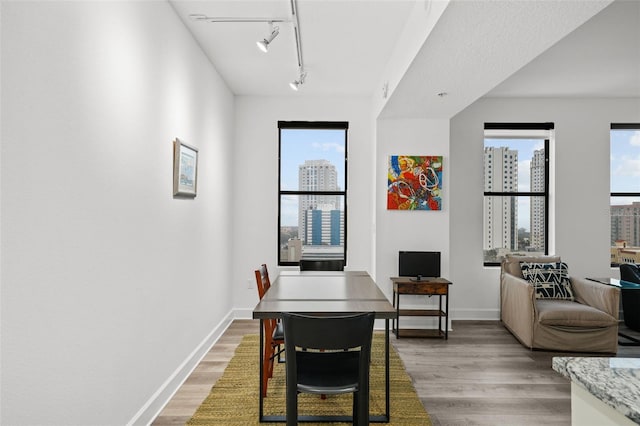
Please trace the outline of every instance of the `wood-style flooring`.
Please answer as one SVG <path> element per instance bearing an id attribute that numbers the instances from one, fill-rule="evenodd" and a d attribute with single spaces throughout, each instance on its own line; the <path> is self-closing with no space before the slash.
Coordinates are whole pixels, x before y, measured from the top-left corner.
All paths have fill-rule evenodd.
<path id="1" fill-rule="evenodd" d="M 434 426 L 455 425 L 551 425 L 555 426 L 570 425 L 570 382 L 551 369 L 551 361 L 553 356 L 576 355 L 544 351 L 532 351 L 525 348 L 497 321 L 454 321 L 447 341 L 439 339 L 411 338 L 397 339 L 392 333 L 391 341 L 403 360 L 406 368 L 413 380 L 418 395 L 431 417 Z M 235 320 L 202 361 L 152 424 L 157 426 L 184 425 L 209 393 L 211 387 L 222 374 L 244 334 L 259 333 L 259 322 L 252 320 Z M 640 346 L 619 346 L 618 357 L 640 357 Z"/>

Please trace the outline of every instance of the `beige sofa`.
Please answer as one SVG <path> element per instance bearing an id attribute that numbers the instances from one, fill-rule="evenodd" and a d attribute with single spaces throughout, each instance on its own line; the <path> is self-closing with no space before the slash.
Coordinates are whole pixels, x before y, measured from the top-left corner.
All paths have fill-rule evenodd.
<path id="1" fill-rule="evenodd" d="M 520 268 L 520 262 L 560 262 L 560 256 L 539 256 L 535 257 L 507 255 L 502 263 L 500 280 L 501 320 L 507 329 L 528 348 L 563 351 L 617 353 L 618 316 L 620 292 L 618 288 L 602 284 L 582 278 L 569 277 L 575 300 L 535 299 L 534 286 L 524 280 Z"/>

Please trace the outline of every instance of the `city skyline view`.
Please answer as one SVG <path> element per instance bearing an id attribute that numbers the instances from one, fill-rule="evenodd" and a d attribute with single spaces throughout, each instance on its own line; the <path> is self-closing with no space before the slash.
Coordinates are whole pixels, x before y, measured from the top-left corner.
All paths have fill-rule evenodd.
<path id="1" fill-rule="evenodd" d="M 544 253 L 546 245 L 546 156 L 548 134 L 536 135 L 512 131 L 510 135 L 496 136 L 487 133 L 484 142 L 484 190 L 485 194 L 483 204 L 483 254 L 485 263 L 498 263 L 507 253 Z"/>
<path id="2" fill-rule="evenodd" d="M 281 179 L 281 190 L 299 190 L 299 171 L 306 161 L 325 160 L 335 167 L 337 187 L 341 190 L 345 188 L 345 172 L 344 168 L 345 146 L 345 130 L 321 129 L 281 129 L 281 157 L 280 161 L 281 167 L 280 175 Z M 288 196 L 284 195 L 281 200 L 281 226 L 297 227 L 299 223 L 298 218 L 299 196 L 295 195 Z"/>
<path id="3" fill-rule="evenodd" d="M 505 139 L 501 138 L 497 139 L 489 138 L 484 138 L 484 146 L 494 148 L 506 147 L 517 152 L 518 156 L 518 166 L 517 185 L 518 191 L 530 191 L 531 163 L 535 150 L 540 150 L 544 148 L 544 140 L 540 139 Z M 517 228 L 529 232 L 531 231 L 530 200 L 528 197 L 522 197 L 518 201 L 518 209 Z"/>
<path id="4" fill-rule="evenodd" d="M 344 156 L 345 144 L 343 130 L 283 129 L 281 136 L 281 190 L 331 190 L 345 188 Z M 611 237 L 612 247 L 618 240 L 625 241 L 626 246 L 638 248 L 640 241 L 627 236 L 640 232 L 640 224 L 627 217 L 640 215 L 640 208 L 632 203 L 640 203 L 640 130 L 612 129 L 610 133 L 610 189 L 612 193 L 621 192 L 633 194 L 622 197 L 611 197 Z M 536 216 L 544 215 L 544 207 L 536 209 L 537 197 L 514 197 L 511 208 L 495 197 L 492 217 L 488 217 L 492 224 L 485 222 L 489 230 L 501 226 L 509 228 L 508 234 L 502 235 L 503 242 L 495 238 L 485 243 L 485 250 L 489 248 L 511 251 L 536 251 L 544 247 L 544 235 L 538 238 L 539 231 L 533 231 L 532 226 L 541 229 L 545 222 L 532 220 L 532 212 L 537 211 Z M 532 165 L 536 152 L 544 149 L 544 140 L 537 138 L 485 138 L 485 148 L 502 149 L 507 153 L 513 153 L 515 174 L 510 171 L 509 178 L 515 185 L 507 187 L 493 187 L 484 191 L 538 191 L 540 187 L 532 188 L 536 179 Z M 306 242 L 306 229 L 299 229 L 308 213 L 301 214 L 301 207 L 309 201 L 303 201 L 302 195 L 281 195 L 281 227 L 291 228 L 291 235 L 296 234 Z M 313 164 L 329 164 L 338 186 L 302 186 L 302 170 L 308 169 Z M 319 198 L 312 208 L 326 210 L 341 210 L 341 202 L 333 203 Z M 510 220 L 504 214 L 513 215 Z M 495 155 L 495 162 L 500 156 Z"/>
<path id="5" fill-rule="evenodd" d="M 622 247 L 628 251 L 635 252 L 640 245 L 640 241 L 638 237 L 640 230 L 640 223 L 638 219 L 640 211 L 640 130 L 634 129 L 613 129 L 610 132 L 610 193 L 626 193 L 631 195 L 615 197 L 610 196 L 610 234 L 612 251 L 612 264 L 619 261 L 618 255 L 613 255 L 618 250 L 613 247 Z M 634 253 L 627 261 L 638 261 L 638 255 Z"/>
<path id="6" fill-rule="evenodd" d="M 294 264 L 305 258 L 324 259 L 345 259 L 346 225 L 346 147 L 347 127 L 346 123 L 318 123 L 318 128 L 294 125 L 288 128 L 284 122 L 279 127 L 280 132 L 279 145 L 280 182 L 279 229 L 279 263 Z"/>

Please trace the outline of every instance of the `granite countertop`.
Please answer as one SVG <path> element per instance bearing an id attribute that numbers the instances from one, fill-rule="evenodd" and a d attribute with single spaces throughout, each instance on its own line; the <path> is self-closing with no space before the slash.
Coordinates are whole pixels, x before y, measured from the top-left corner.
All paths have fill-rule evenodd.
<path id="1" fill-rule="evenodd" d="M 636 423 L 640 423 L 640 358 L 577 357 L 553 357 L 552 368 L 559 373 L 580 385 L 601 401 L 615 409 Z"/>

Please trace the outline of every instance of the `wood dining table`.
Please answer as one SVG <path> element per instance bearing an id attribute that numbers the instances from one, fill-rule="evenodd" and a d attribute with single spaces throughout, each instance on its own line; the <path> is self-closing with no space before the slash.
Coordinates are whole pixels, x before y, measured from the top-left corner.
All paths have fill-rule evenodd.
<path id="1" fill-rule="evenodd" d="M 263 368 L 264 331 L 263 322 L 266 319 L 280 318 L 283 312 L 288 312 L 324 316 L 342 315 L 369 312 L 374 312 L 376 319 L 384 319 L 385 326 L 385 413 L 381 415 L 370 415 L 370 422 L 390 422 L 389 369 L 389 320 L 397 317 L 395 309 L 367 272 L 360 271 L 282 271 L 253 311 L 253 319 L 260 319 L 260 387 L 264 373 Z M 353 420 L 351 416 L 300 416 L 299 421 L 332 422 L 349 422 Z M 264 415 L 262 391 L 259 391 L 259 422 L 286 422 L 285 415 Z"/>

